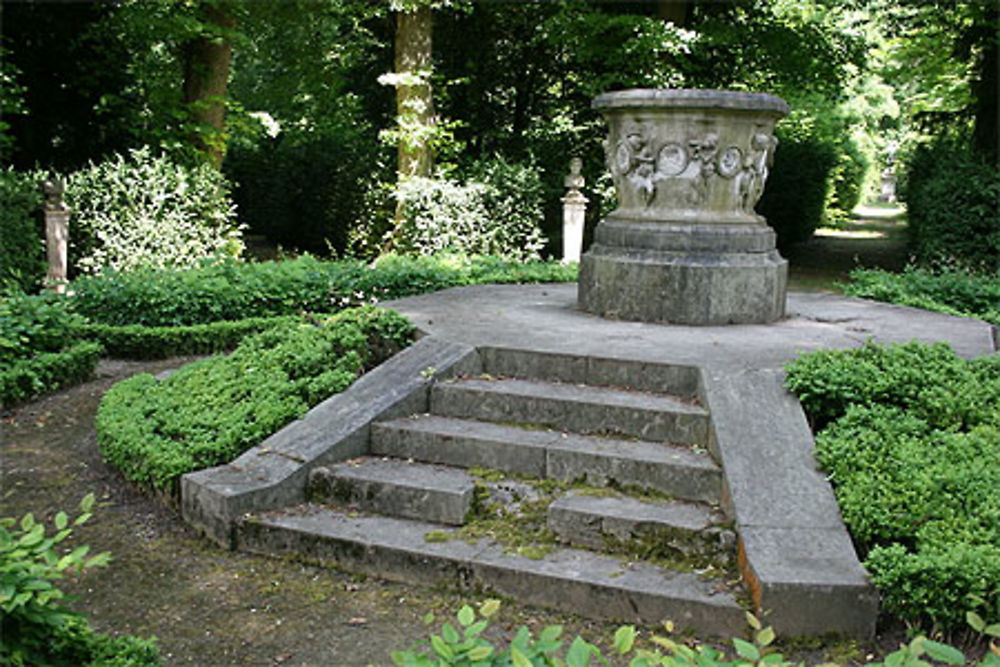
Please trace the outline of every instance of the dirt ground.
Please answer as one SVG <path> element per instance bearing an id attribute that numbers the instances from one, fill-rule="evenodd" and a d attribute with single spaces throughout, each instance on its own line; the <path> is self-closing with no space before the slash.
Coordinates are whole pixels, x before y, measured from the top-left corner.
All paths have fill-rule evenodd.
<path id="1" fill-rule="evenodd" d="M 389 650 L 406 647 L 429 634 L 424 615 L 434 611 L 440 620 L 466 602 L 477 602 L 485 597 L 400 585 L 288 561 L 223 551 L 201 538 L 181 521 L 176 510 L 135 490 L 101 460 L 92 423 L 101 396 L 114 383 L 137 372 L 159 372 L 191 360 L 175 359 L 161 362 L 102 361 L 95 380 L 49 396 L 0 415 L 0 516 L 19 517 L 28 511 L 50 519 L 57 511 L 74 509 L 85 494 L 93 491 L 100 502 L 93 519 L 74 534 L 74 544 L 90 543 L 93 553 L 111 551 L 114 559 L 107 568 L 93 568 L 66 582 L 64 588 L 76 597 L 73 607 L 87 613 L 94 627 L 104 632 L 158 636 L 163 657 L 169 665 L 390 665 Z M 865 243 L 844 244 L 842 237 L 818 237 L 792 255 L 792 286 L 796 289 L 827 289 L 832 275 L 852 267 L 855 255 L 866 256 Z M 523 623 L 537 631 L 548 624 L 564 624 L 570 636 L 577 633 L 606 645 L 616 626 L 519 607 L 507 600 L 492 629 L 495 635 L 510 635 Z M 842 641 L 827 644 L 801 643 L 785 647 L 786 652 L 809 661 L 831 660 L 844 665 L 879 649 Z M 876 263 L 900 261 L 901 245 L 868 244 Z M 897 629 L 872 646 L 895 648 L 901 635 Z M 858 237 L 896 240 L 897 223 L 887 221 L 889 237 Z"/>

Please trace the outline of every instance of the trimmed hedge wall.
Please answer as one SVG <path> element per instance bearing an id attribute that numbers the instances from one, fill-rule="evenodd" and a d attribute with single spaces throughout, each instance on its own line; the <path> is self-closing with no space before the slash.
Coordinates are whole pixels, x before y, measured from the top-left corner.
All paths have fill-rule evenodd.
<path id="1" fill-rule="evenodd" d="M 297 316 L 249 318 L 235 321 L 223 321 L 184 326 L 162 326 L 87 324 L 81 325 L 78 330 L 81 336 L 98 341 L 103 345 L 109 357 L 125 359 L 162 359 L 174 356 L 214 354 L 235 348 L 244 337 L 275 327 L 301 321 Z"/>
<path id="2" fill-rule="evenodd" d="M 39 395 L 53 391 L 82 382 L 90 378 L 103 351 L 103 347 L 97 342 L 81 342 L 66 349 L 56 352 L 40 353 L 29 359 L 18 360 L 0 370 L 0 406 L 8 407 Z"/>

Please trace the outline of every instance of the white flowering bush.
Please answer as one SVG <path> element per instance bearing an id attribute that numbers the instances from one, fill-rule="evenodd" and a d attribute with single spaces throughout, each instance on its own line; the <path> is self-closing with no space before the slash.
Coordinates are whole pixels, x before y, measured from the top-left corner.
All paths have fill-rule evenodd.
<path id="1" fill-rule="evenodd" d="M 445 178 L 410 178 L 400 183 L 395 194 L 403 204 L 404 220 L 394 233 L 393 249 L 399 252 L 425 255 L 446 252 L 474 255 L 492 255 L 520 261 L 536 260 L 546 241 L 539 227 L 542 219 L 540 181 L 536 175 L 516 166 L 502 165 L 504 180 L 499 173 L 483 173 L 481 179 L 471 179 L 463 183 Z"/>
<path id="2" fill-rule="evenodd" d="M 124 271 L 144 267 L 166 268 L 195 266 L 206 258 L 238 257 L 243 251 L 242 231 L 237 222 L 228 184 L 221 174 L 207 165 L 191 168 L 176 163 L 167 157 L 154 155 L 148 148 L 130 151 L 128 156 L 116 155 L 99 164 L 93 164 L 69 176 L 66 191 L 67 202 L 73 212 L 70 223 L 71 263 L 77 273 L 97 274 L 106 267 Z"/>

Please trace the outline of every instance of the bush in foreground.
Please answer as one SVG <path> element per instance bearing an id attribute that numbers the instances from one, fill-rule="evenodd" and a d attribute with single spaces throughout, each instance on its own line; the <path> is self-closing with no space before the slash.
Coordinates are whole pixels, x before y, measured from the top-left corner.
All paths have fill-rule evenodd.
<path id="1" fill-rule="evenodd" d="M 108 461 L 134 483 L 174 494 L 180 476 L 187 472 L 225 463 L 257 444 L 325 398 L 347 388 L 359 375 L 408 344 L 414 330 L 407 320 L 394 312 L 370 308 L 351 309 L 323 321 L 288 323 L 245 339 L 230 356 L 214 357 L 187 365 L 163 381 L 142 373 L 115 385 L 103 398 L 96 419 L 99 446 Z"/>
<path id="2" fill-rule="evenodd" d="M 915 307 L 957 316 L 972 317 L 1000 325 L 1000 273 L 978 274 L 966 270 L 948 269 L 937 271 L 909 266 L 899 273 L 888 272 L 880 269 L 856 269 L 849 274 L 851 282 L 843 287 L 846 295 Z"/>
<path id="3" fill-rule="evenodd" d="M 54 583 L 69 573 L 107 564 L 111 558 L 108 552 L 88 557 L 89 547 L 83 544 L 64 554 L 59 548 L 77 527 L 89 520 L 95 497 L 90 493 L 80 504 L 80 514 L 72 522 L 65 512 L 58 512 L 53 519 L 54 532 L 50 535 L 44 523 L 38 522 L 30 512 L 19 521 L 13 518 L 0 518 L 0 663 L 12 665 L 50 665 L 54 664 L 132 667 L 161 665 L 155 639 L 146 640 L 132 636 L 113 638 L 93 631 L 83 616 L 65 607 L 67 596 Z"/>
<path id="4" fill-rule="evenodd" d="M 830 477 L 846 523 L 883 598 L 884 609 L 909 622 L 933 624 L 944 629 L 956 629 L 964 623 L 964 613 L 969 608 L 987 618 L 1000 618 L 1000 494 L 1000 360 L 1000 354 L 968 361 L 961 359 L 945 345 L 906 344 L 883 347 L 870 343 L 861 348 L 843 351 L 821 351 L 801 357 L 788 366 L 787 386 L 798 395 L 818 431 L 816 440 L 818 461 Z"/>

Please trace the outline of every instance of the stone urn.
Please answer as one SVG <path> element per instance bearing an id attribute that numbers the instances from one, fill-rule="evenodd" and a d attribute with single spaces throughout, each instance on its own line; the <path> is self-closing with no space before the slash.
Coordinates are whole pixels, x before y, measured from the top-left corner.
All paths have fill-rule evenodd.
<path id="1" fill-rule="evenodd" d="M 581 259 L 578 300 L 582 309 L 608 318 L 697 325 L 771 322 L 784 316 L 788 264 L 775 250 L 775 233 L 754 210 L 763 190 L 778 142 L 772 134 L 776 122 L 788 113 L 787 103 L 773 95 L 713 90 L 636 90 L 603 93 L 592 101 L 611 127 L 604 147 L 620 206 L 597 225 L 593 245 Z"/>

